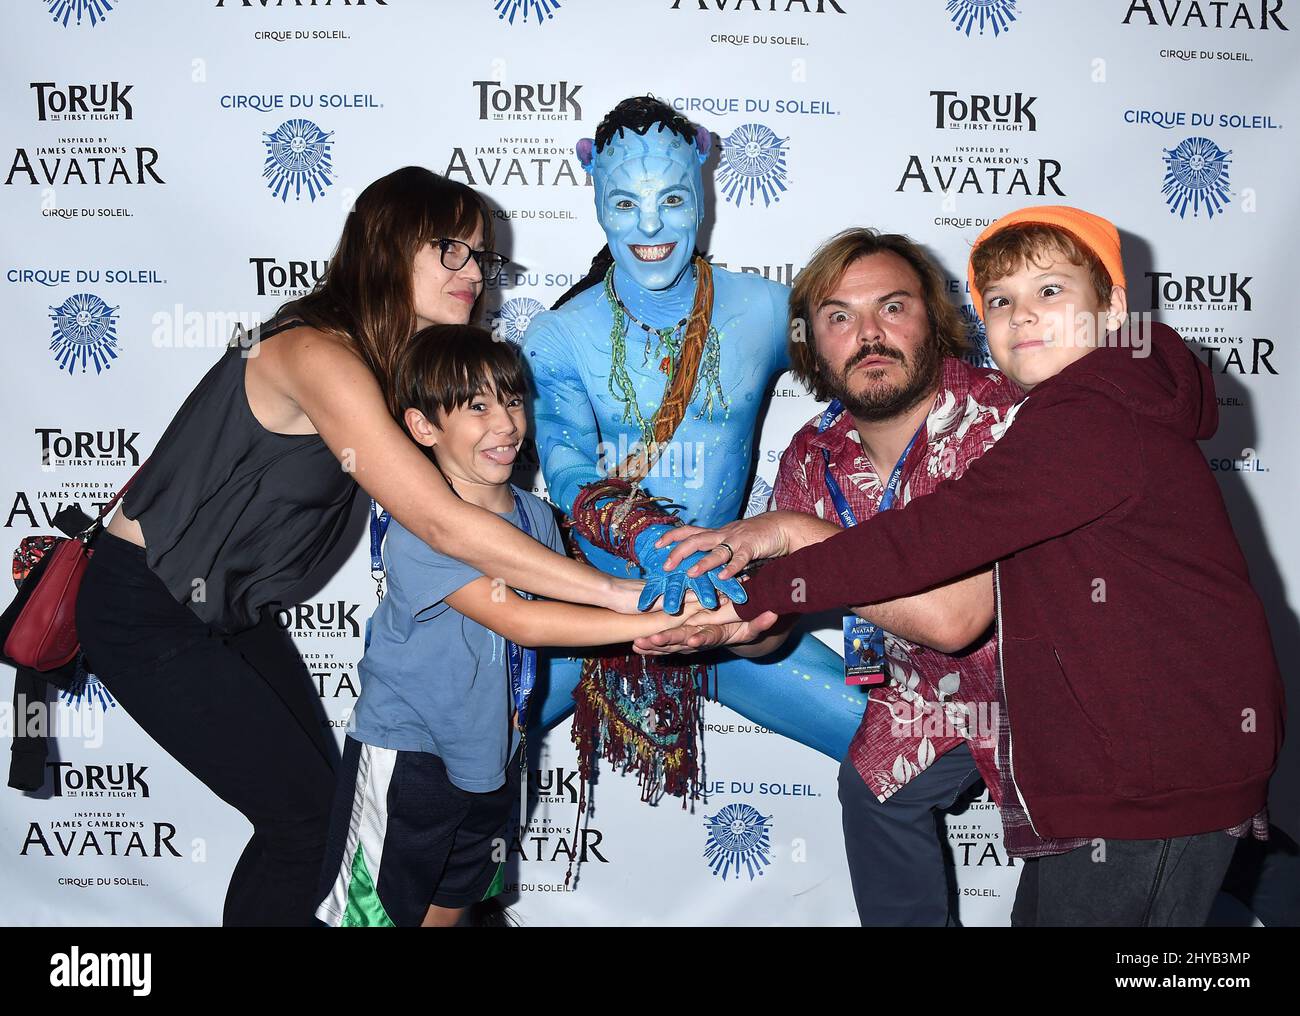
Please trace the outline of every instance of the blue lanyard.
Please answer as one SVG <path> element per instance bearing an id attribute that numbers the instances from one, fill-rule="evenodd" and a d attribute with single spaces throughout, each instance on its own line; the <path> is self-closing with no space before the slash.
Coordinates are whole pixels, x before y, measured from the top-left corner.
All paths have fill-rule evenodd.
<path id="1" fill-rule="evenodd" d="M 382 573 L 384 567 L 381 552 L 382 543 L 391 518 L 386 510 L 381 511 L 376 501 L 372 498 L 370 502 L 370 550 L 372 574 L 377 572 Z"/>
<path id="2" fill-rule="evenodd" d="M 849 528 L 857 524 L 856 516 L 831 471 L 830 452 L 824 447 L 822 451 L 825 467 L 825 482 L 842 527 Z M 882 512 L 892 508 L 900 486 L 904 466 L 910 452 L 926 425 L 924 419 L 901 455 L 893 470 L 885 487 L 877 511 Z M 819 419 L 818 433 L 824 432 L 844 410 L 840 400 L 833 400 Z"/>
<path id="3" fill-rule="evenodd" d="M 537 653 L 535 649 L 521 647 L 512 641 L 506 640 L 509 664 L 511 692 L 518 717 L 518 723 L 521 730 L 526 727 L 526 709 L 536 681 L 537 661 Z M 528 517 L 518 493 L 512 490 L 517 513 L 519 517 L 519 528 L 529 537 L 533 536 Z M 528 593 L 521 593 L 526 600 L 532 598 Z"/>
<path id="4" fill-rule="evenodd" d="M 386 510 L 381 511 L 376 501 L 370 498 L 369 523 L 371 562 L 371 575 L 376 584 L 377 601 L 382 602 L 384 594 L 384 566 L 381 552 L 383 540 L 391 518 Z M 371 640 L 373 614 L 366 620 L 364 640 L 364 649 L 368 651 Z"/>

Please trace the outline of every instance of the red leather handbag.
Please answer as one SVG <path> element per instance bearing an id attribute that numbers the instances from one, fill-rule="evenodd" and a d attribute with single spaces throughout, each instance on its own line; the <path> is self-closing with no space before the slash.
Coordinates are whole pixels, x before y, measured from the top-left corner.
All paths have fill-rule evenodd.
<path id="1" fill-rule="evenodd" d="M 23 539 L 14 559 L 14 578 L 18 586 L 17 596 L 0 619 L 4 659 L 12 665 L 42 671 L 54 670 L 65 665 L 75 657 L 80 647 L 75 627 L 75 606 L 80 583 L 93 552 L 93 542 L 102 528 L 104 519 L 139 474 L 138 470 L 92 521 L 76 506 L 65 508 L 54 516 L 53 522 L 66 536 L 41 535 Z"/>

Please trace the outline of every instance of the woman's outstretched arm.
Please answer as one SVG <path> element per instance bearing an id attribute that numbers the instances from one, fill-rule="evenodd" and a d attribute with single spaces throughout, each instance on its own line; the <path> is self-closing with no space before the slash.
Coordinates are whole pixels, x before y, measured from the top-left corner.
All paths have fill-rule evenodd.
<path id="1" fill-rule="evenodd" d="M 548 598 L 607 607 L 626 613 L 635 613 L 641 582 L 617 579 L 554 552 L 493 513 L 457 498 L 435 466 L 390 416 L 380 386 L 371 371 L 343 340 L 306 327 L 286 333 L 281 381 L 285 394 L 297 403 L 345 470 L 352 473 L 360 486 L 408 530 L 440 552 L 465 561 L 488 576 L 499 577 L 509 585 Z"/>

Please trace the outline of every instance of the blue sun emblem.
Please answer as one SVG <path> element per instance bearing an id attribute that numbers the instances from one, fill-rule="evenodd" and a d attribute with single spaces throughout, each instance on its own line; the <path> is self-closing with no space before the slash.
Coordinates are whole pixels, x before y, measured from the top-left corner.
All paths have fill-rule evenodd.
<path id="1" fill-rule="evenodd" d="M 770 128 L 760 123 L 743 124 L 723 140 L 721 159 L 716 181 L 726 200 L 739 206 L 743 198 L 747 197 L 751 206 L 760 194 L 766 207 L 780 199 L 780 193 L 787 191 L 786 146 L 788 139 L 779 138 Z"/>
<path id="2" fill-rule="evenodd" d="M 106 14 L 114 8 L 108 0 L 45 0 L 54 21 L 65 28 L 74 15 L 78 26 L 82 23 L 83 15 L 87 16 L 92 28 L 106 19 Z"/>
<path id="3" fill-rule="evenodd" d="M 1166 169 L 1162 190 L 1171 213 L 1176 213 L 1182 218 L 1190 204 L 1196 218 L 1204 208 L 1211 219 L 1216 212 L 1223 212 L 1231 196 L 1228 179 L 1231 150 L 1225 152 L 1209 139 L 1202 137 L 1190 137 L 1181 142 L 1176 148 L 1163 150 Z"/>
<path id="4" fill-rule="evenodd" d="M 494 0 L 494 7 L 499 19 L 513 25 L 517 18 L 522 24 L 527 22 L 534 16 L 539 25 L 554 17 L 554 11 L 562 6 L 559 0 Z"/>
<path id="5" fill-rule="evenodd" d="M 707 841 L 704 855 L 714 874 L 726 880 L 733 871 L 738 878 L 743 866 L 751 881 L 758 875 L 764 874 L 763 868 L 771 862 L 770 830 L 771 816 L 762 816 L 752 805 L 736 803 L 724 806 L 715 816 L 706 817 Z"/>
<path id="6" fill-rule="evenodd" d="M 492 333 L 495 339 L 503 339 L 517 345 L 522 344 L 526 332 L 534 317 L 546 310 L 545 305 L 533 298 L 517 297 L 505 301 L 492 319 Z"/>
<path id="7" fill-rule="evenodd" d="M 958 309 L 965 329 L 968 346 L 968 351 L 964 357 L 972 366 L 995 368 L 989 350 L 985 325 L 972 305 L 967 304 Z"/>
<path id="8" fill-rule="evenodd" d="M 295 118 L 284 122 L 272 133 L 264 133 L 264 144 L 266 151 L 263 174 L 272 193 L 285 202 L 291 189 L 297 201 L 305 187 L 312 202 L 332 183 L 332 132 L 325 132 L 309 119 Z"/>
<path id="9" fill-rule="evenodd" d="M 72 295 L 57 307 L 49 307 L 53 327 L 50 348 L 60 369 L 72 373 L 79 364 L 83 374 L 92 362 L 98 374 L 112 366 L 111 361 L 117 358 L 116 313 L 119 307 L 109 307 L 100 297 L 87 293 Z"/>
<path id="10" fill-rule="evenodd" d="M 957 30 L 969 36 L 973 28 L 977 28 L 980 35 L 984 34 L 986 27 L 991 27 L 995 37 L 1008 31 L 1018 12 L 1016 8 L 1016 0 L 949 0 L 947 8 L 950 18 Z"/>
<path id="11" fill-rule="evenodd" d="M 67 690 L 60 692 L 60 699 L 69 707 L 79 708 L 83 703 L 92 705 L 97 703 L 103 713 L 116 706 L 116 701 L 108 690 L 93 673 L 86 673 L 84 683 L 74 690 Z"/>

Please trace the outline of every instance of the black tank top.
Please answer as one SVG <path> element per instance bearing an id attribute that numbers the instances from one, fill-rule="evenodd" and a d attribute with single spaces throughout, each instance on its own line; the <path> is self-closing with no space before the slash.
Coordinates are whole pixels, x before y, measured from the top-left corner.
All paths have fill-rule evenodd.
<path id="1" fill-rule="evenodd" d="M 253 415 L 245 390 L 246 349 L 301 322 L 288 320 L 236 335 L 225 352 L 185 400 L 121 502 L 127 518 L 139 520 L 146 544 L 146 561 L 178 601 L 187 603 L 200 619 L 218 631 L 235 632 L 256 625 L 262 606 L 287 604 L 281 597 L 311 574 L 336 545 L 346 528 L 359 487 L 318 434 L 291 435 L 268 431 Z"/>

